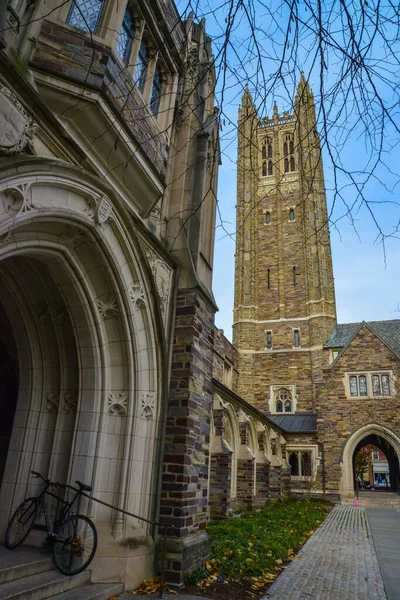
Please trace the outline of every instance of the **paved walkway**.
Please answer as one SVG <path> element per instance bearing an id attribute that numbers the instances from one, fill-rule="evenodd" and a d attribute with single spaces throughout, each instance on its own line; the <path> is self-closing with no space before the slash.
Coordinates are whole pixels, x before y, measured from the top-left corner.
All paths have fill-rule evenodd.
<path id="1" fill-rule="evenodd" d="M 371 508 L 367 508 L 367 514 L 381 571 L 388 600 L 400 600 L 400 515 L 398 510 L 393 509 Z"/>
<path id="2" fill-rule="evenodd" d="M 387 600 L 373 542 L 368 525 L 366 508 L 338 505 L 332 511 L 325 522 L 308 541 L 296 557 L 274 583 L 263 599 L 286 600 Z M 400 594 L 393 598 L 400 599 Z"/>

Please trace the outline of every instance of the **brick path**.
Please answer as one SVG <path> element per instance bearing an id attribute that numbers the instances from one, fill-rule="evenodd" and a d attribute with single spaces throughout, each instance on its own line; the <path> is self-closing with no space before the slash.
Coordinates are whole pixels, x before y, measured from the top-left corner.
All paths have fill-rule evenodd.
<path id="1" fill-rule="evenodd" d="M 262 600 L 272 599 L 281 600 L 387 600 L 370 530 L 368 524 L 365 508 L 338 505 L 332 511 L 325 522 L 308 541 L 296 557 L 274 583 Z"/>

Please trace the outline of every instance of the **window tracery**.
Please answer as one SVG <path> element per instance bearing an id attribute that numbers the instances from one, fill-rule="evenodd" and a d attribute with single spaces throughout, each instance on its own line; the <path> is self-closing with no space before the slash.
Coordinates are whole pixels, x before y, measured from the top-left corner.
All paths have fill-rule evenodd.
<path id="1" fill-rule="evenodd" d="M 294 140 L 292 134 L 286 134 L 283 139 L 283 144 L 284 166 L 284 173 L 293 172 L 296 170 L 295 158 L 294 153 Z"/>
<path id="2" fill-rule="evenodd" d="M 277 413 L 292 413 L 292 395 L 289 390 L 285 388 L 281 388 L 276 392 L 275 399 L 275 408 Z"/>
<path id="3" fill-rule="evenodd" d="M 273 154 L 272 141 L 267 137 L 263 142 L 261 151 L 262 161 L 262 176 L 269 176 L 273 175 L 273 160 L 272 162 Z"/>

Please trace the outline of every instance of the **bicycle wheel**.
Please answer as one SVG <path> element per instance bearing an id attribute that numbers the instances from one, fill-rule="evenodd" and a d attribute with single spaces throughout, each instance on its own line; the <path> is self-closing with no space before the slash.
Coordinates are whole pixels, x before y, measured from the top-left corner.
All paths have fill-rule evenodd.
<path id="1" fill-rule="evenodd" d="M 80 515 L 73 515 L 63 522 L 58 530 L 52 551 L 53 560 L 56 567 L 60 572 L 66 575 L 74 575 L 79 573 L 86 569 L 93 559 L 97 548 L 97 532 L 94 524 L 88 517 Z"/>
<path id="2" fill-rule="evenodd" d="M 12 516 L 8 524 L 5 537 L 5 546 L 11 550 L 17 547 L 25 540 L 32 528 L 35 521 L 38 509 L 38 499 L 35 497 L 29 497 L 24 500 L 16 510 Z"/>

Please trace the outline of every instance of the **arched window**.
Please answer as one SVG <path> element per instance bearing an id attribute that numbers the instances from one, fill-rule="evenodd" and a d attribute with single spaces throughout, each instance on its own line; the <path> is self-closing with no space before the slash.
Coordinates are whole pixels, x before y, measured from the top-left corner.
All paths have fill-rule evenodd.
<path id="1" fill-rule="evenodd" d="M 268 158 L 272 158 L 272 144 L 270 140 L 268 140 L 268 146 L 267 144 L 268 150 Z"/>
<path id="2" fill-rule="evenodd" d="M 284 172 L 286 173 L 290 172 L 294 172 L 296 168 L 294 153 L 294 142 L 292 134 L 286 134 L 284 137 L 283 147 L 284 163 Z"/>
<path id="3" fill-rule="evenodd" d="M 262 177 L 267 176 L 267 165 L 266 161 L 263 161 L 262 166 Z"/>
<path id="4" fill-rule="evenodd" d="M 283 413 L 281 412 L 289 413 L 293 413 L 292 396 L 288 389 L 284 388 L 280 388 L 276 393 L 275 398 L 275 408 L 276 412 Z"/>
<path id="5" fill-rule="evenodd" d="M 261 150 L 262 161 L 262 176 L 269 176 L 273 174 L 273 165 L 272 158 L 273 154 L 272 143 L 270 139 L 266 138 L 263 142 Z"/>
<path id="6" fill-rule="evenodd" d="M 267 154 L 266 143 L 265 141 L 262 146 L 262 159 L 266 159 L 267 158 Z"/>
<path id="7" fill-rule="evenodd" d="M 272 175 L 273 173 L 273 167 L 272 160 L 269 160 L 268 163 L 268 175 Z"/>
<path id="8" fill-rule="evenodd" d="M 270 224 L 271 222 L 271 217 L 270 212 L 266 212 L 265 219 L 266 224 Z"/>
<path id="9" fill-rule="evenodd" d="M 289 219 L 290 221 L 294 221 L 295 219 L 295 212 L 293 208 L 289 210 Z"/>

